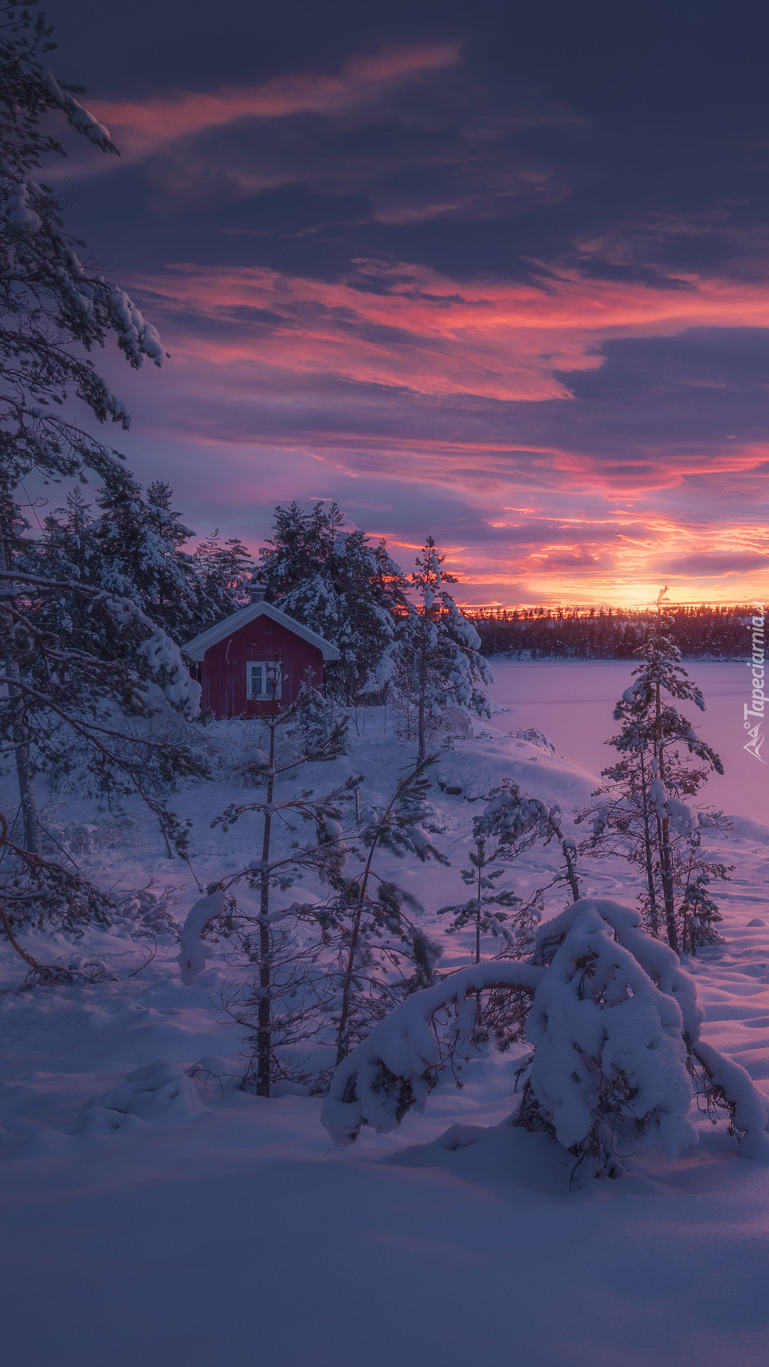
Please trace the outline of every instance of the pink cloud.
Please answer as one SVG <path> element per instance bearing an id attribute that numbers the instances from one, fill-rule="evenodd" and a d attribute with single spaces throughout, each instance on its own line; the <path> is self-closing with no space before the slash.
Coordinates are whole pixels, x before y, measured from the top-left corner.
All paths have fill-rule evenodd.
<path id="1" fill-rule="evenodd" d="M 337 114 L 369 103 L 393 86 L 460 63 L 459 45 L 450 41 L 384 47 L 374 54 L 349 57 L 336 75 L 310 73 L 275 77 L 260 85 L 247 87 L 224 87 L 213 93 L 182 91 L 138 101 L 91 100 L 89 105 L 98 118 L 110 127 L 120 148 L 132 159 L 143 158 L 182 138 L 247 119 L 274 119 L 302 113 Z"/>
<path id="2" fill-rule="evenodd" d="M 135 278 L 133 285 L 165 319 L 170 343 L 175 353 L 220 367 L 251 363 L 298 373 L 313 373 L 435 396 L 461 395 L 503 401 L 541 401 L 571 397 L 561 375 L 602 367 L 601 344 L 616 338 L 671 336 L 691 327 L 764 327 L 769 313 L 769 287 L 688 274 L 678 276 L 679 288 L 662 288 L 636 282 L 589 280 L 570 270 L 550 278 L 545 286 L 484 279 L 460 283 L 424 266 L 357 261 L 346 277 L 331 281 L 291 276 L 263 268 L 173 266 L 161 275 Z M 220 324 L 215 337 L 202 335 L 188 321 L 191 314 Z M 272 320 L 267 329 L 254 327 L 243 312 L 251 308 Z"/>
<path id="3" fill-rule="evenodd" d="M 531 601 L 647 601 L 668 580 L 678 597 L 760 595 L 769 564 L 765 534 L 749 524 L 751 501 L 745 495 L 769 460 L 769 444 L 758 440 L 666 441 L 654 434 L 627 452 L 590 451 L 583 406 L 574 403 L 574 449 L 569 426 L 539 428 L 533 420 L 526 437 L 510 424 L 509 439 L 493 401 L 529 401 L 565 400 L 563 412 L 572 412 L 562 372 L 596 369 L 604 363 L 600 349 L 610 338 L 669 336 L 690 327 L 765 326 L 769 288 L 692 274 L 680 277 L 680 289 L 583 278 L 571 270 L 549 278 L 544 286 L 483 279 L 462 282 L 420 266 L 359 260 L 338 280 L 320 280 L 263 269 L 177 267 L 133 281 L 163 329 L 173 360 L 166 372 L 174 396 L 158 423 L 158 433 L 173 431 L 191 448 L 217 450 L 216 465 L 228 463 L 228 498 L 242 479 L 243 505 L 290 496 L 301 461 L 303 489 L 322 481 L 344 504 L 350 481 L 387 480 L 455 493 L 486 522 L 487 531 L 474 545 L 453 547 L 466 586 L 464 601 L 521 598 Z M 443 397 L 460 417 L 431 431 L 424 415 L 444 412 Z M 684 482 L 695 477 L 700 521 L 692 527 Z M 558 502 L 577 517 L 544 527 Z M 725 516 L 729 497 L 741 500 L 732 517 Z M 400 405 L 404 388 L 422 402 Z M 677 490 L 676 502 L 650 491 Z M 720 588 L 713 574 L 719 567 L 728 579 Z M 409 426 L 414 412 L 422 423 L 417 433 Z M 493 414 L 487 428 L 474 415 Z"/>

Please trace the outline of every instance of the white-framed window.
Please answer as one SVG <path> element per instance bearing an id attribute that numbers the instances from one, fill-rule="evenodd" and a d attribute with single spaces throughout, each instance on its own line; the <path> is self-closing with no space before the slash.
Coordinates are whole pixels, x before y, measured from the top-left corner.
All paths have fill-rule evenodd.
<path id="1" fill-rule="evenodd" d="M 282 687 L 282 669 L 280 661 L 249 661 L 246 665 L 246 696 L 248 700 L 280 700 Z"/>

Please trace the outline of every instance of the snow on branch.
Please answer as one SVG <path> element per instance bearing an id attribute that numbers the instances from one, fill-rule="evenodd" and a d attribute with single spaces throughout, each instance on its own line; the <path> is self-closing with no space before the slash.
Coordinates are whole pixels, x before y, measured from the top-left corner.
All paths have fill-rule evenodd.
<path id="1" fill-rule="evenodd" d="M 422 1109 L 446 1060 L 446 1052 L 436 1028 L 435 1018 L 453 1007 L 457 1013 L 456 1036 L 461 1037 L 471 1031 L 476 1011 L 476 994 L 498 988 L 531 995 L 542 978 L 543 970 L 532 965 L 495 960 L 453 973 L 437 985 L 412 995 L 373 1030 L 363 1043 L 336 1069 L 322 1115 L 323 1122 L 337 1144 L 352 1143 L 364 1125 L 372 1125 L 379 1133 L 395 1128 L 409 1109 Z"/>
<path id="2" fill-rule="evenodd" d="M 693 1100 L 714 1120 L 725 1114 L 730 1132 L 744 1142 L 743 1151 L 752 1155 L 767 1150 L 766 1107 L 745 1070 L 699 1039 L 702 1020 L 692 979 L 681 968 L 676 953 L 641 930 L 638 913 L 609 900 L 582 899 L 539 929 L 529 963 L 491 962 L 453 974 L 434 987 L 414 995 L 382 1022 L 336 1071 L 322 1117 L 336 1143 L 350 1143 L 366 1123 L 381 1131 L 396 1127 L 410 1109 L 421 1108 L 458 1045 L 471 1043 L 484 991 L 511 993 L 511 1011 L 532 1051 L 520 1071 L 522 1094 L 515 1124 L 554 1136 L 579 1164 L 592 1159 L 595 1175 L 617 1175 L 626 1156 L 652 1142 L 674 1155 L 699 1139 L 692 1120 Z"/>
<path id="3" fill-rule="evenodd" d="M 221 919 L 231 899 L 223 890 L 217 890 L 197 900 L 190 909 L 181 932 L 179 958 L 182 981 L 189 986 L 203 971 L 208 955 L 203 940 L 204 931 L 214 923 Z"/>

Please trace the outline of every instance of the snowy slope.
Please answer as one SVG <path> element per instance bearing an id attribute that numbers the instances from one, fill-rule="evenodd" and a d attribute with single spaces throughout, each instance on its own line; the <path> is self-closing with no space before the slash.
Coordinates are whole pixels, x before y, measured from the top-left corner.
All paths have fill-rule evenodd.
<path id="1" fill-rule="evenodd" d="M 424 1367 L 511 1360 L 529 1367 L 700 1363 L 767 1362 L 769 1243 L 769 1167 L 735 1156 L 733 1141 L 703 1120 L 700 1148 L 674 1162 L 650 1156 L 622 1181 L 569 1191 L 569 1159 L 548 1140 L 506 1128 L 513 1063 L 503 1057 L 484 1059 L 467 1071 L 462 1092 L 445 1082 L 422 1116 L 411 1116 L 394 1136 L 365 1136 L 353 1150 L 335 1151 L 319 1123 L 319 1099 L 287 1094 L 266 1102 L 235 1090 L 241 1043 L 216 998 L 236 967 L 213 959 L 192 985 L 182 983 L 173 943 L 162 944 L 151 963 L 123 936 L 95 932 L 75 951 L 105 961 L 116 981 L 1 995 L 0 1170 L 4 1239 L 2 1286 L 5 1360 L 20 1367 L 206 1367 L 263 1363 Z M 458 872 L 477 798 L 504 775 L 570 811 L 587 801 L 611 722 L 604 665 L 544 666 L 560 700 L 531 699 L 531 674 L 496 670 L 499 711 L 474 742 L 458 741 L 439 758 L 439 775 L 458 795 L 435 790 L 434 806 L 453 868 L 392 868 L 424 901 L 432 934 L 437 907 L 460 893 Z M 721 897 L 727 941 L 693 963 L 709 1040 L 738 1059 L 769 1094 L 769 806 L 757 783 L 747 802 L 724 804 L 741 815 L 726 850 L 737 874 Z M 159 838 L 134 808 L 121 845 L 107 814 L 52 798 L 49 815 L 97 828 L 85 860 L 93 874 L 136 887 L 152 875 L 169 887 L 180 920 L 198 893 L 189 870 L 166 859 Z M 247 853 L 252 835 L 244 824 L 225 835 L 208 823 L 241 790 L 224 777 L 179 795 L 178 809 L 194 818 L 194 871 L 205 882 Z M 386 792 L 408 753 L 369 727 L 336 772 L 366 768 L 363 802 Z M 587 891 L 633 900 L 625 867 L 604 862 L 583 868 Z M 731 702 L 719 719 L 710 709 L 701 728 L 720 746 L 729 772 Z M 539 886 L 551 865 L 551 851 L 538 852 L 521 864 L 521 887 Z M 533 726 L 547 733 L 561 754 L 507 734 Z M 445 969 L 465 961 L 470 942 L 446 936 Z M 574 727 L 574 696 L 586 688 L 594 700 L 583 705 L 597 720 Z M 0 968 L 7 989 L 20 980 L 18 966 L 4 948 Z M 248 741 L 230 729 L 234 755 Z M 58 937 L 57 953 L 70 954 L 72 944 Z M 319 765 L 318 786 L 335 776 Z"/>

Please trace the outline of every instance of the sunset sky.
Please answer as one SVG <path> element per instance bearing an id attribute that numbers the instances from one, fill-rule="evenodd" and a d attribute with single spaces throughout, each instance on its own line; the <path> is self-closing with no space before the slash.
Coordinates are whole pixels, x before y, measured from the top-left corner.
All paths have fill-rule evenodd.
<path id="1" fill-rule="evenodd" d="M 331 0 L 227 0 L 219 5 L 191 0 L 56 0 L 45 7 L 58 32 L 55 73 L 88 87 L 87 105 L 109 126 L 123 156 L 109 159 L 75 146 L 60 175 L 68 223 L 110 275 L 131 290 L 172 353 L 161 372 L 132 374 L 111 356 L 105 365 L 134 417 L 133 431 L 121 444 L 139 478 L 166 477 L 188 524 L 201 536 L 217 526 L 257 547 L 268 533 L 274 503 L 336 497 L 353 524 L 387 537 L 396 559 L 409 569 L 415 545 L 432 532 L 463 580 L 456 595 L 464 603 L 647 603 L 666 582 L 674 600 L 765 599 L 769 594 L 769 17 L 758 3 L 516 3 Z"/>

